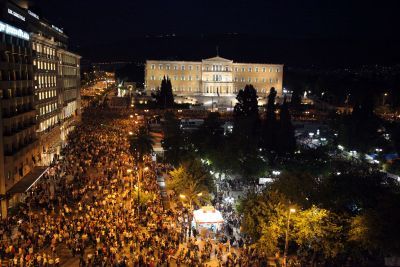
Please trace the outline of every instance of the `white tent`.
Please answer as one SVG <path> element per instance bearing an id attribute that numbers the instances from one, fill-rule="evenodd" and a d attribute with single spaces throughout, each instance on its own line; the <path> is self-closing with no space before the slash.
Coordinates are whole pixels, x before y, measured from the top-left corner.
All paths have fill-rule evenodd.
<path id="1" fill-rule="evenodd" d="M 221 225 L 224 221 L 221 213 L 213 207 L 211 206 L 205 206 L 200 209 L 193 211 L 193 221 L 197 227 L 213 228 L 213 230 L 221 229 L 220 228 Z"/>

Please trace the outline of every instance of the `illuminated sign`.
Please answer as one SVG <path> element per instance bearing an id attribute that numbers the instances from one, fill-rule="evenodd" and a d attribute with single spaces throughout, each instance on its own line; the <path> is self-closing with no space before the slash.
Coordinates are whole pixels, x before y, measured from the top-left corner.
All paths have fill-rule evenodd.
<path id="1" fill-rule="evenodd" d="M 4 32 L 6 34 L 14 36 L 22 39 L 29 40 L 30 37 L 28 33 L 20 29 L 19 29 L 7 24 L 0 21 L 0 32 Z"/>
<path id="2" fill-rule="evenodd" d="M 39 19 L 39 16 L 31 11 L 29 9 L 28 12 L 29 14 L 37 19 Z"/>
<path id="3" fill-rule="evenodd" d="M 63 30 L 53 25 L 52 24 L 52 28 L 56 30 L 61 33 L 63 33 Z"/>
<path id="4" fill-rule="evenodd" d="M 21 20 L 25 21 L 25 17 L 14 11 L 10 9 L 8 9 L 8 13 L 12 15 Z"/>

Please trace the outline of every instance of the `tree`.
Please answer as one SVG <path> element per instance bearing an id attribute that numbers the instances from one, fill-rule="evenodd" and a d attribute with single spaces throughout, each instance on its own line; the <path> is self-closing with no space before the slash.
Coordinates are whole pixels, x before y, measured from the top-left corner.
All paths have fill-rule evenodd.
<path id="1" fill-rule="evenodd" d="M 195 159 L 190 159 L 192 160 L 187 160 L 182 163 L 176 168 L 170 172 L 170 178 L 171 178 L 167 184 L 168 189 L 173 190 L 178 193 L 184 192 L 187 188 L 189 182 L 196 183 L 196 188 L 202 191 L 210 192 L 214 191 L 215 187 L 213 179 L 209 172 L 203 164 L 199 160 Z"/>
<path id="2" fill-rule="evenodd" d="M 256 89 L 251 85 L 246 85 L 244 89 L 239 91 L 237 98 L 238 102 L 235 106 L 234 111 L 234 126 L 232 135 L 228 137 L 226 145 L 236 157 L 235 162 L 236 163 L 231 166 L 236 167 L 237 172 L 241 173 L 243 178 L 256 178 L 261 171 L 259 167 L 261 166 L 261 159 L 258 158 L 259 150 L 258 152 L 259 136 L 259 126 L 260 122 Z"/>
<path id="3" fill-rule="evenodd" d="M 257 92 L 251 83 L 250 85 L 246 85 L 244 89 L 240 90 L 236 98 L 238 102 L 235 106 L 234 109 L 234 116 L 237 117 L 258 117 L 258 113 L 259 111 L 258 107 Z"/>
<path id="4" fill-rule="evenodd" d="M 266 190 L 261 194 L 257 194 L 253 193 L 248 195 L 240 204 L 238 211 L 243 215 L 242 224 L 241 226 L 244 233 L 251 237 L 259 252 L 268 256 L 274 256 L 277 252 L 282 251 L 283 245 L 282 239 L 285 235 L 288 206 L 288 201 L 283 195 L 275 191 L 270 191 Z"/>
<path id="5" fill-rule="evenodd" d="M 176 166 L 183 158 L 186 152 L 185 151 L 186 143 L 184 134 L 180 127 L 180 121 L 175 117 L 174 113 L 170 112 L 166 112 L 164 116 L 164 121 L 162 125 L 163 134 L 164 136 L 162 142 L 162 146 L 164 150 L 164 153 L 166 161 Z"/>
<path id="6" fill-rule="evenodd" d="M 298 253 L 306 264 L 310 262 L 314 267 L 314 263 L 318 261 L 318 259 L 323 260 L 333 260 L 343 249 L 343 238 L 341 222 L 336 214 L 334 214 L 327 210 L 312 206 L 311 208 L 301 211 L 297 211 L 293 219 L 293 238 L 298 247 Z"/>
<path id="7" fill-rule="evenodd" d="M 272 152 L 276 152 L 277 148 L 277 132 L 278 126 L 275 112 L 276 112 L 275 98 L 276 98 L 277 93 L 274 87 L 272 87 L 268 96 L 267 106 L 265 119 L 263 127 L 262 144 L 262 145 L 265 150 L 265 152 L 269 153 L 271 155 Z M 272 157 L 270 157 L 270 160 L 272 160 Z"/>
<path id="8" fill-rule="evenodd" d="M 294 152 L 296 148 L 296 142 L 294 128 L 292 124 L 291 119 L 290 113 L 288 107 L 288 105 L 286 101 L 286 96 L 282 105 L 280 109 L 280 116 L 278 134 L 279 141 L 278 144 L 278 152 L 282 154 L 290 153 L 294 153 Z"/>
<path id="9" fill-rule="evenodd" d="M 159 108 L 165 108 L 163 109 L 172 108 L 174 105 L 174 98 L 172 90 L 172 86 L 171 82 L 169 78 L 164 76 L 164 77 L 161 83 L 160 89 L 155 96 L 156 100 L 156 103 Z"/>
<path id="10" fill-rule="evenodd" d="M 134 158 L 140 163 L 144 162 L 143 161 L 143 157 L 146 155 L 150 154 L 153 150 L 154 141 L 152 137 L 149 133 L 146 127 L 142 126 L 135 135 L 131 136 L 129 141 L 130 145 L 129 149 Z"/>
<path id="11" fill-rule="evenodd" d="M 192 222 L 192 217 L 193 211 L 195 207 L 201 207 L 201 205 L 205 203 L 209 203 L 210 199 L 210 192 L 214 190 L 214 183 L 209 171 L 207 171 L 202 163 L 198 160 L 191 160 L 183 163 L 177 168 L 170 172 L 170 178 L 167 182 L 167 187 L 169 190 L 173 190 L 183 203 L 188 204 L 189 208 L 189 222 Z M 189 236 L 191 236 L 191 227 L 189 227 Z"/>

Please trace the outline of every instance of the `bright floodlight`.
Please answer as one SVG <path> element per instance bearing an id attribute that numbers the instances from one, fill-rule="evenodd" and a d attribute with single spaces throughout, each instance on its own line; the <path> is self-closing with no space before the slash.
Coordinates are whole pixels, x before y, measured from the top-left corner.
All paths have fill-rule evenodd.
<path id="1" fill-rule="evenodd" d="M 297 212 L 296 211 L 296 209 L 294 208 L 290 208 L 290 212 L 293 213 Z"/>

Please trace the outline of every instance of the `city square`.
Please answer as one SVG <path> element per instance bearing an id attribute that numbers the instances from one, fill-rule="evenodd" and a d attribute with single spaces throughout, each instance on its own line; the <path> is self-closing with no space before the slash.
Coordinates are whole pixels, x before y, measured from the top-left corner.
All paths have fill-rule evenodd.
<path id="1" fill-rule="evenodd" d="M 378 6 L 341 0 L 330 3 L 315 0 L 279 2 L 266 0 L 201 1 L 139 2 L 126 1 L 4 0 L 0 4 L 0 266 L 159 267 L 367 267 L 400 266 L 400 41 L 396 32 L 398 3 L 382 3 Z"/>

